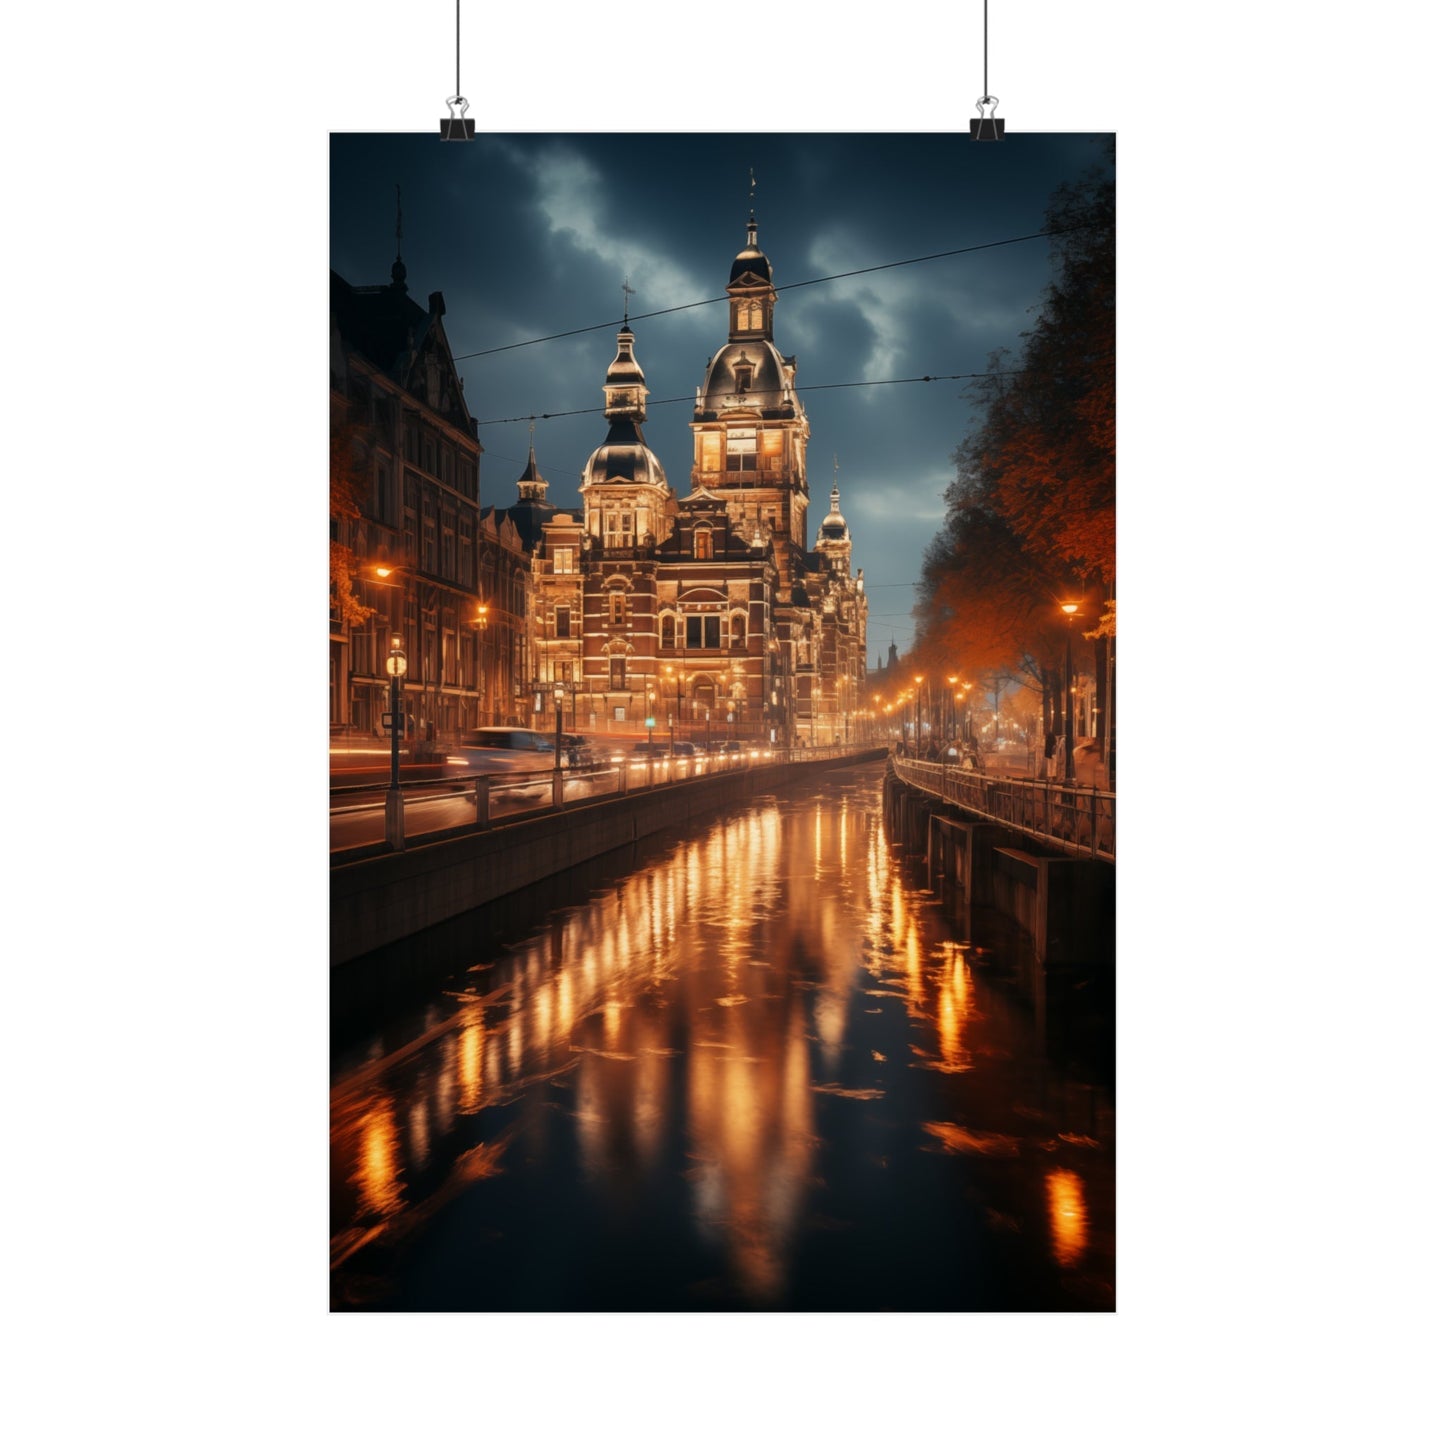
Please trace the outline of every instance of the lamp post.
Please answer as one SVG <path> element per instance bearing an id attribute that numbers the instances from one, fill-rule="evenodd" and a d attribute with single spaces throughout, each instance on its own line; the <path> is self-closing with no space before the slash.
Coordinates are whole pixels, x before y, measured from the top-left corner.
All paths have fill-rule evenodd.
<path id="1" fill-rule="evenodd" d="M 407 661 L 400 634 L 393 634 L 386 664 L 390 682 L 391 762 L 390 784 L 385 805 L 385 823 L 388 845 L 395 850 L 402 850 L 405 839 L 403 800 L 400 790 L 399 759 L 400 733 L 403 722 L 401 691 L 403 678 L 407 670 Z"/>
<path id="2" fill-rule="evenodd" d="M 654 754 L 653 746 L 655 723 L 654 707 L 655 693 L 650 685 L 646 694 L 646 714 L 645 723 L 647 744 L 647 774 L 649 788 L 653 783 Z"/>
<path id="3" fill-rule="evenodd" d="M 554 682 L 555 726 L 555 750 L 553 784 L 553 807 L 560 809 L 563 804 L 564 789 L 562 769 L 563 736 L 562 729 L 562 715 L 566 692 L 565 685 L 559 680 Z"/>
<path id="4" fill-rule="evenodd" d="M 922 758 L 921 729 L 921 703 L 923 675 L 915 675 L 915 725 L 914 754 L 916 758 Z"/>
<path id="5" fill-rule="evenodd" d="M 472 624 L 477 634 L 477 654 L 478 710 L 477 723 L 483 725 L 486 719 L 486 704 L 488 696 L 486 657 L 486 638 L 489 621 L 489 609 L 487 604 L 478 602 L 476 615 L 472 620 Z"/>
<path id="6" fill-rule="evenodd" d="M 1072 691 L 1073 676 L 1072 671 L 1072 625 L 1074 614 L 1080 609 L 1077 602 L 1067 602 L 1060 605 L 1067 618 L 1064 696 L 1066 710 L 1064 742 L 1064 777 L 1067 782 L 1074 781 L 1075 775 L 1073 751 L 1074 745 L 1074 722 L 1073 715 L 1074 705 Z"/>

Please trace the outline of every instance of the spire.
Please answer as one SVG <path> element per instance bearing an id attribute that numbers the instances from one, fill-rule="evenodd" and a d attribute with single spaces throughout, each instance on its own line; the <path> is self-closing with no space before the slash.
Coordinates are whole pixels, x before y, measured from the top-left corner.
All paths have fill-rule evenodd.
<path id="1" fill-rule="evenodd" d="M 605 415 L 610 419 L 626 417 L 638 422 L 646 421 L 646 403 L 647 391 L 644 375 L 633 351 L 635 335 L 625 321 L 618 335 L 618 352 L 609 367 L 604 381 Z"/>
<path id="2" fill-rule="evenodd" d="M 547 481 L 541 477 L 537 464 L 534 445 L 531 439 L 535 431 L 535 421 L 529 423 L 529 454 L 526 468 L 518 481 L 519 500 L 526 501 L 545 502 L 548 485 Z"/>
<path id="3" fill-rule="evenodd" d="M 393 286 L 402 291 L 406 291 L 406 268 L 401 257 L 402 225 L 401 190 L 398 182 L 396 186 L 396 230 L 397 254 L 391 270 Z"/>
<path id="4" fill-rule="evenodd" d="M 630 287 L 630 276 L 625 278 L 621 288 L 624 296 L 624 310 L 623 325 L 625 329 L 628 325 L 629 303 L 631 296 L 636 294 L 635 289 Z"/>

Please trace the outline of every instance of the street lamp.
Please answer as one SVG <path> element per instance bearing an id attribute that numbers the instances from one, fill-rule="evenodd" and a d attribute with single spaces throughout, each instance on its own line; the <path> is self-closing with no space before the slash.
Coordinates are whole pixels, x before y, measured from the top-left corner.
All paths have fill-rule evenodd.
<path id="1" fill-rule="evenodd" d="M 922 755 L 921 732 L 921 702 L 923 675 L 915 675 L 916 690 L 915 695 L 915 757 L 920 759 Z"/>
<path id="2" fill-rule="evenodd" d="M 402 680 L 407 670 L 407 659 L 403 649 L 401 635 L 393 634 L 385 667 L 390 679 L 391 767 L 390 785 L 385 803 L 385 822 L 388 845 L 399 851 L 404 845 L 403 801 L 399 786 L 399 754 L 400 734 L 403 723 L 401 694 Z"/>
<path id="3" fill-rule="evenodd" d="M 553 799 L 554 807 L 561 808 L 563 801 L 562 753 L 563 744 L 562 723 L 562 712 L 566 694 L 565 685 L 559 680 L 554 680 L 555 727 L 555 751 L 553 785 Z"/>
<path id="4" fill-rule="evenodd" d="M 1065 752 L 1065 781 L 1072 782 L 1075 778 L 1073 750 L 1074 746 L 1073 704 L 1072 687 L 1073 682 L 1072 665 L 1072 624 L 1074 615 L 1080 609 L 1077 602 L 1067 602 L 1060 605 L 1067 618 L 1064 699 L 1066 708 L 1064 746 Z"/>
<path id="5" fill-rule="evenodd" d="M 664 668 L 664 672 L 670 680 L 675 678 L 676 687 L 675 700 L 675 706 L 670 719 L 670 750 L 675 753 L 676 729 L 681 719 L 681 673 L 676 671 L 672 665 L 666 664 Z"/>

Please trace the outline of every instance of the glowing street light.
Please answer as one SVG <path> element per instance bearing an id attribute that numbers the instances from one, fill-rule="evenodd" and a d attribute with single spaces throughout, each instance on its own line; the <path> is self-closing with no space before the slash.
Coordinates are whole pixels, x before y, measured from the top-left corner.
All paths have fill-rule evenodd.
<path id="1" fill-rule="evenodd" d="M 1073 750 L 1074 746 L 1073 712 L 1072 633 L 1072 621 L 1080 606 L 1077 602 L 1065 602 L 1060 605 L 1068 620 L 1068 630 L 1066 635 L 1065 684 L 1064 688 L 1066 709 L 1064 746 L 1065 754 L 1064 780 L 1071 783 L 1075 778 Z"/>
<path id="2" fill-rule="evenodd" d="M 403 801 L 399 786 L 399 747 L 403 716 L 401 696 L 402 679 L 407 672 L 407 659 L 403 648 L 401 635 L 393 634 L 386 662 L 386 669 L 390 679 L 391 775 L 385 806 L 385 822 L 388 845 L 395 850 L 403 849 L 405 839 Z"/>
<path id="3" fill-rule="evenodd" d="M 559 679 L 554 681 L 555 727 L 555 750 L 553 784 L 553 806 L 559 809 L 563 806 L 564 790 L 562 768 L 563 735 L 562 730 L 562 712 L 566 694 L 565 684 Z"/>

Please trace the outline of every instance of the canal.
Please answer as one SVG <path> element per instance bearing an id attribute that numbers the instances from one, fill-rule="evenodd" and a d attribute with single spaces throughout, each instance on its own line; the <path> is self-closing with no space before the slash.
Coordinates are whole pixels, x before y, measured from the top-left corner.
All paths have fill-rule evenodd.
<path id="1" fill-rule="evenodd" d="M 655 849 L 635 867 L 554 908 L 506 946 L 461 948 L 430 991 L 335 1039 L 331 1091 L 331 1290 L 333 1310 L 1111 1310 L 1114 1280 L 1114 1161 L 1111 1071 L 1093 1032 L 1064 1036 L 1022 988 L 1013 937 L 985 919 L 968 919 L 924 889 L 921 872 L 885 835 L 878 764 L 840 770 L 719 817 L 705 832 Z"/>

